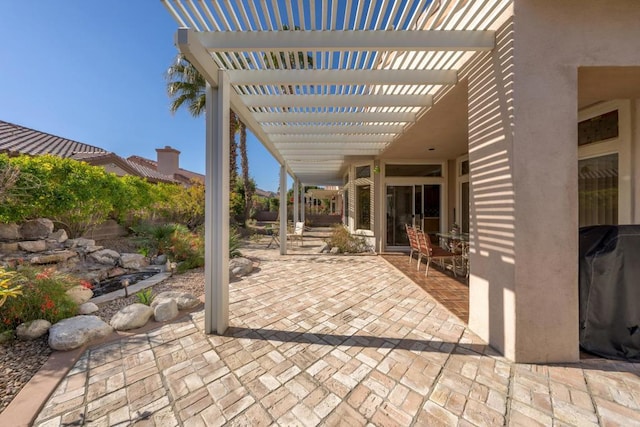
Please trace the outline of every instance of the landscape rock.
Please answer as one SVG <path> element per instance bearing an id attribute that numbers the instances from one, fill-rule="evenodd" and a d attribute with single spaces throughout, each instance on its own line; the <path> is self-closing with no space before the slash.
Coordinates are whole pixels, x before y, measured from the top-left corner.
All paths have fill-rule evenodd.
<path id="1" fill-rule="evenodd" d="M 103 249 L 96 252 L 90 254 L 90 258 L 96 262 L 105 265 L 109 265 L 116 266 L 120 258 L 120 254 L 114 250 L 108 249 Z"/>
<path id="2" fill-rule="evenodd" d="M 104 246 L 96 245 L 90 245 L 85 247 L 84 248 L 84 252 L 87 254 L 93 253 L 101 250 L 104 249 Z"/>
<path id="3" fill-rule="evenodd" d="M 135 253 L 122 253 L 120 256 L 120 264 L 123 268 L 128 269 L 134 269 L 138 270 L 149 265 L 149 259 L 143 255 Z"/>
<path id="4" fill-rule="evenodd" d="M 339 254 L 340 252 L 340 251 L 339 247 L 333 247 L 332 249 L 331 247 L 330 253 L 333 254 Z"/>
<path id="5" fill-rule="evenodd" d="M 99 307 L 95 304 L 91 302 L 88 302 L 81 304 L 78 309 L 78 314 L 84 315 L 93 313 L 99 310 Z"/>
<path id="6" fill-rule="evenodd" d="M 171 320 L 178 316 L 179 312 L 178 305 L 176 301 L 172 299 L 167 299 L 169 300 L 164 300 L 155 306 L 154 311 L 154 317 L 156 321 L 161 322 Z"/>
<path id="7" fill-rule="evenodd" d="M 51 234 L 48 239 L 56 241 L 58 243 L 63 243 L 67 241 L 68 240 L 68 236 L 65 230 L 63 229 L 59 229 Z"/>
<path id="8" fill-rule="evenodd" d="M 119 276 L 126 274 L 126 270 L 120 267 L 115 267 L 113 268 L 108 270 L 107 275 L 108 278 L 111 278 Z"/>
<path id="9" fill-rule="evenodd" d="M 200 304 L 200 300 L 191 294 L 189 293 L 174 291 L 165 291 L 167 292 L 162 292 L 155 297 L 151 305 L 154 308 L 161 303 L 167 300 L 175 300 L 178 306 L 179 310 L 189 309 L 194 307 Z"/>
<path id="10" fill-rule="evenodd" d="M 32 241 L 24 241 L 18 242 L 18 246 L 20 250 L 28 252 L 42 252 L 47 249 L 46 240 L 34 240 Z"/>
<path id="11" fill-rule="evenodd" d="M 75 251 L 65 250 L 62 251 L 58 251 L 50 254 L 44 254 L 36 256 L 30 259 L 31 264 L 47 264 L 64 262 L 78 255 Z"/>
<path id="12" fill-rule="evenodd" d="M 38 319 L 32 321 L 20 324 L 16 329 L 16 334 L 19 339 L 24 340 L 31 340 L 39 338 L 45 334 L 46 334 L 52 325 L 49 321 L 42 319 Z"/>
<path id="13" fill-rule="evenodd" d="M 138 303 L 120 309 L 112 318 L 110 324 L 115 330 L 122 331 L 138 328 L 144 326 L 154 314 L 154 310 L 150 307 L 146 305 Z"/>
<path id="14" fill-rule="evenodd" d="M 319 251 L 319 253 L 322 253 L 329 252 L 330 248 L 328 243 L 324 242 Z"/>
<path id="15" fill-rule="evenodd" d="M 11 243 L 4 243 L 0 242 L 0 253 L 5 253 L 3 254 L 9 253 L 16 252 L 19 250 L 19 246 L 17 242 Z"/>
<path id="16" fill-rule="evenodd" d="M 22 238 L 20 232 L 20 228 L 17 224 L 13 223 L 5 224 L 0 222 L 0 240 L 21 240 Z"/>
<path id="17" fill-rule="evenodd" d="M 105 337 L 113 331 L 113 328 L 98 317 L 94 315 L 81 315 L 65 319 L 53 325 L 49 330 L 49 345 L 52 349 L 64 351 L 75 349 L 91 341 Z"/>
<path id="18" fill-rule="evenodd" d="M 95 240 L 91 239 L 81 238 L 78 238 L 74 239 L 70 239 L 65 242 L 66 246 L 71 248 L 80 247 L 95 246 Z"/>
<path id="19" fill-rule="evenodd" d="M 51 233 L 53 233 L 54 227 L 54 223 L 49 219 L 43 218 L 39 218 L 34 220 L 26 221 L 20 228 L 20 233 L 23 239 L 28 240 L 33 240 L 44 239 L 48 238 Z"/>
<path id="20" fill-rule="evenodd" d="M 92 290 L 80 285 L 71 288 L 66 291 L 66 293 L 75 303 L 79 305 L 83 304 L 88 301 L 93 297 L 93 292 Z"/>
<path id="21" fill-rule="evenodd" d="M 229 269 L 232 274 L 236 276 L 243 276 L 247 275 L 251 273 L 253 269 L 253 262 L 247 258 L 237 257 L 239 258 L 234 258 L 229 261 Z"/>
<path id="22" fill-rule="evenodd" d="M 153 265 L 162 265 L 166 264 L 168 259 L 166 255 L 162 254 L 153 258 Z"/>

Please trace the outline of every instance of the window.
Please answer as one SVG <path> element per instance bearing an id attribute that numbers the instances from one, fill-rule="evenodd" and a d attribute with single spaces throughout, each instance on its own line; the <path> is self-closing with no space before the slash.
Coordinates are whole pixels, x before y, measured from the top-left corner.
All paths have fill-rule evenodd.
<path id="1" fill-rule="evenodd" d="M 356 228 L 364 230 L 370 230 L 370 221 L 371 199 L 370 193 L 371 187 L 370 185 L 357 185 L 356 188 Z"/>
<path id="2" fill-rule="evenodd" d="M 464 160 L 460 162 L 460 167 L 459 176 L 469 175 L 469 160 Z"/>
<path id="3" fill-rule="evenodd" d="M 364 166 L 356 167 L 356 179 L 361 178 L 369 178 L 371 175 L 370 166 L 368 165 Z"/>
<path id="4" fill-rule="evenodd" d="M 618 137 L 619 133 L 618 118 L 618 110 L 615 110 L 578 122 L 578 145 L 581 146 Z"/>
<path id="5" fill-rule="evenodd" d="M 349 213 L 349 205 L 350 207 L 349 200 L 349 192 L 347 188 L 344 192 L 344 211 L 345 223 L 349 224 L 348 223 Z"/>
<path id="6" fill-rule="evenodd" d="M 387 164 L 385 168 L 385 177 L 442 177 L 442 165 L 438 164 Z"/>
<path id="7" fill-rule="evenodd" d="M 579 227 L 594 225 L 618 225 L 618 153 L 598 157 L 580 160 L 579 165 L 578 193 L 579 197 Z"/>

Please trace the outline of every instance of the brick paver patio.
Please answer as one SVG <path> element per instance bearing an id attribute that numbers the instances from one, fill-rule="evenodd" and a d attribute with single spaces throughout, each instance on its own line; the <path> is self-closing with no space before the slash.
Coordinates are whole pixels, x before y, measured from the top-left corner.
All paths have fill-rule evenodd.
<path id="1" fill-rule="evenodd" d="M 430 425 L 490 426 L 499 425 L 640 425 L 640 365 L 591 358 L 574 365 L 542 365 L 512 364 L 498 355 L 467 329 L 463 322 L 381 257 L 372 256 L 340 256 L 301 254 L 305 250 L 316 250 L 312 242 L 305 240 L 306 249 L 295 249 L 296 255 L 280 257 L 274 249 L 248 249 L 243 252 L 260 260 L 259 271 L 230 285 L 231 327 L 225 336 L 206 335 L 202 333 L 203 311 L 196 312 L 178 322 L 86 351 L 46 403 L 34 424 L 40 426 L 77 425 L 116 426 L 139 425 L 159 426 L 262 425 L 349 425 Z"/>

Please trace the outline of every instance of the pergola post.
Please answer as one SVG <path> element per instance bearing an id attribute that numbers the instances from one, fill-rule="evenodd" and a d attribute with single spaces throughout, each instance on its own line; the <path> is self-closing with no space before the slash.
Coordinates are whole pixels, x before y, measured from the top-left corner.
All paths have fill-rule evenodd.
<path id="1" fill-rule="evenodd" d="M 301 203 L 300 220 L 301 222 L 305 222 L 306 201 L 306 199 L 304 189 L 304 183 L 301 183 Z"/>
<path id="2" fill-rule="evenodd" d="M 229 162 L 229 141 L 230 89 L 228 77 L 224 71 L 218 71 L 218 87 L 213 87 L 207 82 L 206 89 L 206 159 L 205 223 L 207 227 L 205 235 L 205 314 L 204 327 L 205 333 L 214 333 L 223 334 L 227 329 L 229 322 Z"/>
<path id="3" fill-rule="evenodd" d="M 294 181 L 294 188 L 293 195 L 294 199 L 293 212 L 293 220 L 294 224 L 298 222 L 299 220 L 299 180 L 296 178 Z"/>
<path id="4" fill-rule="evenodd" d="M 280 207 L 279 211 L 280 227 L 279 233 L 280 247 L 280 255 L 286 255 L 287 251 L 287 191 L 286 168 L 284 164 L 281 164 L 280 171 Z"/>

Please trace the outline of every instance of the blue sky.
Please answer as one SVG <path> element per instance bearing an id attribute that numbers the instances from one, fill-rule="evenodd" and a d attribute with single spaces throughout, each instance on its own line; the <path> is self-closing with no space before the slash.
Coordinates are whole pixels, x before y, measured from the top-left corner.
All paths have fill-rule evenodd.
<path id="1" fill-rule="evenodd" d="M 135 155 L 156 159 L 155 149 L 169 145 L 181 151 L 180 166 L 204 174 L 204 117 L 193 118 L 185 111 L 170 115 L 164 73 L 177 53 L 172 39 L 178 26 L 158 0 L 121 0 L 99 1 L 73 0 L 50 1 L 46 0 L 0 0 L 0 119 L 103 148 L 124 157 Z M 250 133 L 248 140 L 250 172 L 260 189 L 278 191 L 280 166 Z"/>

